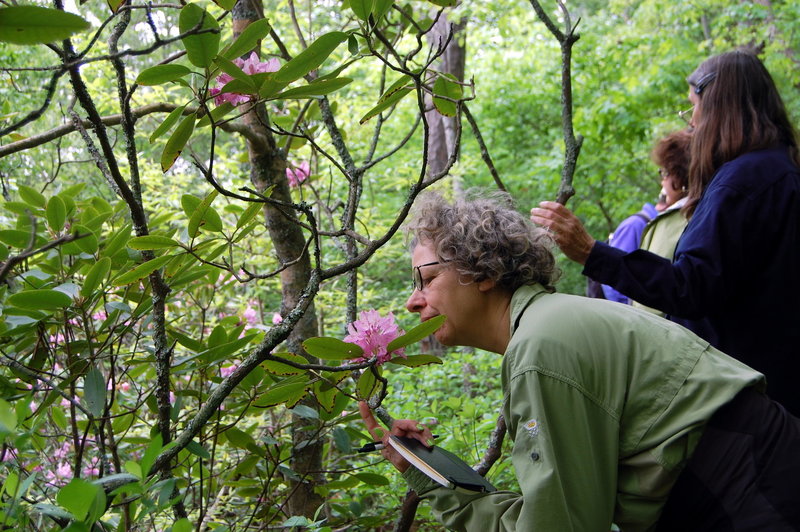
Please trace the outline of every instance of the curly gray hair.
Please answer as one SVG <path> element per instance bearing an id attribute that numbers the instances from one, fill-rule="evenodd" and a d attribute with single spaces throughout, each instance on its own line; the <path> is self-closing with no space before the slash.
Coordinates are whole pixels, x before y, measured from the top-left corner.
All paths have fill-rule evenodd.
<path id="1" fill-rule="evenodd" d="M 536 227 L 525 217 L 514 209 L 511 197 L 505 193 L 472 190 L 469 194 L 472 199 L 449 201 L 437 192 L 427 192 L 421 195 L 415 203 L 410 221 L 406 225 L 406 232 L 412 237 L 411 244 L 412 249 L 419 243 L 431 244 L 439 261 L 453 264 L 458 273 L 475 281 L 493 280 L 497 287 L 513 291 L 523 285 L 537 282 L 552 290 L 559 273 L 551 250 L 552 240 L 544 230 Z"/>

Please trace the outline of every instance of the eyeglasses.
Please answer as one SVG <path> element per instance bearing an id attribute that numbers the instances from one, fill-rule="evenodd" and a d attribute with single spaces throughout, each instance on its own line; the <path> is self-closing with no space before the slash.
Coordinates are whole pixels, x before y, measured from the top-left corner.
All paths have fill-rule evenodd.
<path id="1" fill-rule="evenodd" d="M 663 168 L 659 168 L 658 172 L 661 179 L 663 179 L 669 176 L 669 172 Z"/>
<path id="2" fill-rule="evenodd" d="M 417 290 L 422 291 L 424 287 L 423 279 L 421 273 L 421 268 L 423 267 L 440 264 L 440 261 L 436 261 L 412 267 L 412 287 Z"/>
<path id="3" fill-rule="evenodd" d="M 691 125 L 691 119 L 693 114 L 694 108 L 694 104 L 693 106 L 685 110 L 680 111 L 677 113 L 680 118 L 688 125 Z"/>

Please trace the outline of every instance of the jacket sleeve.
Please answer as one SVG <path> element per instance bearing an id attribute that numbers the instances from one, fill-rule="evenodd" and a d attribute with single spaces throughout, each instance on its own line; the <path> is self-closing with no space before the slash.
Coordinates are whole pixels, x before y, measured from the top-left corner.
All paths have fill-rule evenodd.
<path id="1" fill-rule="evenodd" d="M 610 246 L 626 252 L 630 252 L 639 248 L 642 231 L 646 223 L 638 214 L 627 218 L 621 222 L 609 239 Z M 602 289 L 606 299 L 626 304 L 630 302 L 630 298 L 613 287 L 607 284 L 603 284 Z"/>
<path id="2" fill-rule="evenodd" d="M 750 234 L 759 234 L 742 227 L 746 220 L 752 221 L 757 218 L 751 214 L 747 204 L 736 192 L 725 187 L 718 187 L 697 209 L 682 235 L 676 250 L 674 262 L 650 252 L 638 250 L 626 254 L 599 241 L 595 244 L 584 267 L 584 274 L 602 283 L 610 285 L 634 300 L 680 318 L 699 319 L 725 307 L 728 295 L 735 293 L 736 289 L 747 284 L 748 273 L 746 267 L 753 260 L 742 254 L 749 248 L 749 253 L 757 254 L 761 251 L 758 242 L 745 242 Z"/>
<path id="3" fill-rule="evenodd" d="M 619 428 L 616 420 L 571 384 L 533 371 L 526 371 L 512 380 L 508 398 L 509 434 L 514 440 L 512 459 L 521 494 L 505 491 L 486 494 L 466 494 L 443 488 L 434 488 L 419 495 L 430 502 L 434 514 L 448 529 L 468 531 L 588 531 L 609 532 L 611 524 L 616 493 L 618 454 L 617 435 Z M 425 476 L 410 467 L 405 478 Z"/>

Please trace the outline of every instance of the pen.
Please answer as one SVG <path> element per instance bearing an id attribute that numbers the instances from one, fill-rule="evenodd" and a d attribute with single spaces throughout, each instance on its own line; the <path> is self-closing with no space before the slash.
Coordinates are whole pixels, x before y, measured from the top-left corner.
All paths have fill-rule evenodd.
<path id="1" fill-rule="evenodd" d="M 361 453 L 371 452 L 378 451 L 384 449 L 385 445 L 381 442 L 370 442 L 355 451 Z M 438 435 L 431 436 L 435 439 L 439 437 Z"/>

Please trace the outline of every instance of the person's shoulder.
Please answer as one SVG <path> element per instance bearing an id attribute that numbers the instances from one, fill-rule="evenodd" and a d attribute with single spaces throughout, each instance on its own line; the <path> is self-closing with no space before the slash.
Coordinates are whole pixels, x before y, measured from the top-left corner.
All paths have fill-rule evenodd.
<path id="1" fill-rule="evenodd" d="M 770 187 L 787 183 L 796 186 L 800 183 L 800 171 L 790 156 L 787 148 L 772 148 L 770 149 L 758 150 L 746 153 L 724 164 L 720 168 L 717 176 L 712 182 L 710 186 L 716 188 L 727 187 L 742 192 L 752 194 Z"/>

